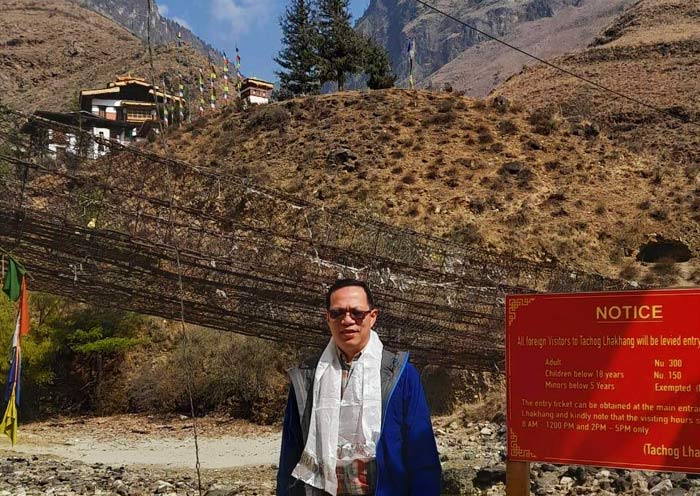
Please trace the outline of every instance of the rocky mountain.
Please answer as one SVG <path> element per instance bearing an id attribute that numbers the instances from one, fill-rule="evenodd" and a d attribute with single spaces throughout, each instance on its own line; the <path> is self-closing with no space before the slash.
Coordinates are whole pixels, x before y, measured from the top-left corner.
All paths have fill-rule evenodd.
<path id="1" fill-rule="evenodd" d="M 700 86 L 697 81 L 700 70 L 700 7 L 698 3 L 679 0 L 641 0 L 606 28 L 589 48 L 553 60 L 556 64 L 648 105 L 644 106 L 614 94 L 601 91 L 580 80 L 545 66 L 532 67 L 513 77 L 497 90 L 497 94 L 525 102 L 533 109 L 556 108 L 562 118 L 572 122 L 588 122 L 600 129 L 619 143 L 638 153 L 653 156 L 662 167 L 656 181 L 661 184 L 669 180 L 666 176 L 678 170 L 684 171 L 688 187 L 696 187 L 696 196 L 700 190 L 700 149 L 698 145 L 698 127 L 700 120 Z M 695 221 L 686 228 L 697 230 L 700 222 L 700 201 L 691 206 Z M 662 202 L 674 210 L 675 196 L 685 188 L 681 188 Z"/>
<path id="2" fill-rule="evenodd" d="M 75 110 L 80 89 L 104 86 L 118 76 L 129 73 L 150 78 L 150 65 L 143 42 L 132 33 L 109 19 L 67 0 L 52 0 L 49 6 L 30 0 L 0 0 L 0 101 L 22 111 L 31 112 L 38 109 L 57 111 Z M 172 45 L 158 46 L 154 51 L 155 78 L 172 82 L 181 75 L 187 89 L 195 88 L 198 69 L 209 67 L 206 57 L 188 45 L 178 48 Z"/>
<path id="3" fill-rule="evenodd" d="M 387 48 L 400 81 L 404 84 L 408 74 L 407 45 L 409 38 L 416 41 L 415 76 L 419 87 L 441 87 L 446 83 L 473 96 L 484 96 L 497 85 L 532 61 L 445 17 L 412 0 L 371 0 L 369 7 L 357 24 L 358 30 L 371 36 Z M 600 31 L 634 0 L 471 0 L 467 1 L 433 0 L 434 6 L 475 27 L 545 58 L 561 55 L 569 51 L 583 48 L 593 41 Z"/>
<path id="4" fill-rule="evenodd" d="M 127 29 L 143 40 L 147 40 L 148 20 L 147 3 L 143 0 L 71 0 L 82 6 L 99 13 L 111 19 Z M 201 53 L 205 55 L 219 56 L 219 52 L 194 34 L 190 30 L 178 23 L 159 14 L 156 1 L 152 0 L 152 5 L 154 10 L 152 13 L 151 38 L 156 45 L 162 45 L 176 42 L 180 32 L 182 41 L 188 44 Z"/>

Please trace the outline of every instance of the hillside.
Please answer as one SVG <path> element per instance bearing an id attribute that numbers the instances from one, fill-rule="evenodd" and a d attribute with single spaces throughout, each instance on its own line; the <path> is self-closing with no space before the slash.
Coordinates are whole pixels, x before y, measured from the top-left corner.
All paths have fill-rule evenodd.
<path id="1" fill-rule="evenodd" d="M 118 75 L 130 73 L 150 78 L 150 73 L 146 47 L 136 36 L 107 18 L 66 0 L 53 0 L 50 5 L 30 0 L 0 0 L 0 95 L 1 102 L 29 113 L 37 109 L 60 111 L 70 110 L 76 108 L 79 89 L 103 86 Z M 157 48 L 153 51 L 157 79 L 174 80 L 177 74 L 182 74 L 187 88 L 194 88 L 198 69 L 209 67 L 206 58 L 190 47 L 177 48 L 172 45 Z"/>
<path id="2" fill-rule="evenodd" d="M 662 178 L 684 171 L 687 177 L 686 187 L 695 182 L 700 169 L 700 149 L 697 138 L 700 113 L 700 86 L 697 81 L 700 70 L 700 9 L 697 2 L 674 0 L 641 0 L 609 26 L 590 48 L 553 60 L 558 64 L 618 91 L 649 103 L 676 117 L 662 114 L 610 94 L 601 92 L 580 81 L 547 67 L 537 66 L 524 71 L 499 88 L 495 93 L 527 102 L 533 109 L 555 105 L 566 119 L 594 122 L 614 139 L 636 152 L 653 156 L 668 166 L 663 169 Z M 697 205 L 694 214 L 695 223 L 699 220 Z"/>
<path id="3" fill-rule="evenodd" d="M 550 114 L 532 114 L 506 101 L 476 101 L 450 94 L 422 91 L 388 90 L 368 93 L 353 92 L 299 99 L 238 112 L 230 108 L 187 125 L 170 136 L 170 152 L 192 163 L 213 166 L 250 177 L 255 181 L 335 208 L 347 208 L 364 215 L 441 236 L 539 260 L 556 259 L 615 276 L 624 268 L 627 277 L 642 278 L 645 270 L 633 261 L 641 245 L 654 233 L 685 240 L 696 255 L 700 247 L 700 231 L 691 227 L 692 210 L 698 211 L 697 192 L 687 184 L 682 170 L 661 171 L 654 161 L 625 150 L 585 128 L 573 129 Z M 695 269 L 684 267 L 684 274 Z M 656 283 L 651 275 L 647 282 Z"/>
<path id="4" fill-rule="evenodd" d="M 411 0 L 372 0 L 363 16 L 358 21 L 356 29 L 371 36 L 387 48 L 401 85 L 407 85 L 408 69 L 406 49 L 408 39 L 416 40 L 416 60 L 415 75 L 419 87 L 442 87 L 445 83 L 472 96 L 482 97 L 507 78 L 521 70 L 529 61 L 518 54 L 488 40 L 483 36 Z M 508 42 L 531 51 L 544 58 L 562 55 L 572 50 L 581 49 L 593 41 L 600 30 L 614 19 L 632 0 L 502 0 L 459 2 L 437 0 L 429 2 L 434 6 L 492 35 L 505 38 Z"/>
<path id="5" fill-rule="evenodd" d="M 148 24 L 147 3 L 142 0 L 71 0 L 85 7 L 108 17 L 127 29 L 143 40 L 147 39 Z M 218 56 L 218 51 L 198 37 L 188 29 L 173 20 L 164 17 L 159 13 L 156 0 L 152 0 L 154 8 L 152 15 L 151 38 L 155 45 L 165 45 L 175 43 L 178 39 L 178 33 L 180 33 L 182 41 L 188 44 L 205 56 L 211 55 Z"/>

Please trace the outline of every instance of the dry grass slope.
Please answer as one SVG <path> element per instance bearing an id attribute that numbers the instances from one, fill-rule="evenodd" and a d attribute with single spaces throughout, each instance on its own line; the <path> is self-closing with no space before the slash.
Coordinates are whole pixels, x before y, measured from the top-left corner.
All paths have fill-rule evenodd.
<path id="1" fill-rule="evenodd" d="M 660 168 L 655 161 L 618 147 L 590 126 L 569 124 L 553 113 L 545 111 L 530 112 L 503 99 L 477 101 L 452 94 L 401 90 L 387 90 L 368 93 L 347 93 L 305 98 L 239 111 L 231 107 L 182 128 L 170 136 L 170 150 L 182 159 L 247 176 L 252 180 L 336 208 L 346 208 L 370 217 L 452 239 L 459 243 L 471 243 L 540 260 L 557 259 L 616 276 L 624 266 L 629 265 L 647 234 L 662 232 L 669 237 L 679 237 L 700 214 L 696 198 L 700 188 L 686 178 L 682 169 Z M 692 246 L 696 254 L 700 244 L 695 237 Z"/>
<path id="2" fill-rule="evenodd" d="M 525 71 L 506 82 L 495 93 L 528 102 L 533 108 L 558 107 L 567 119 L 595 122 L 611 137 L 636 153 L 653 155 L 669 168 L 664 172 L 673 175 L 676 169 L 683 169 L 689 181 L 697 181 L 700 173 L 700 143 L 698 136 L 700 117 L 700 86 L 697 81 L 700 70 L 700 10 L 697 3 L 678 0 L 640 0 L 604 31 L 594 44 L 586 50 L 557 59 L 556 63 L 627 95 L 633 96 L 662 109 L 674 118 L 606 93 L 601 92 L 580 81 L 547 67 L 538 66 Z M 681 182 L 678 189 L 683 191 L 685 182 Z"/>
<path id="3" fill-rule="evenodd" d="M 137 37 L 107 18 L 65 0 L 46 2 L 27 0 L 0 0 L 0 98 L 3 103 L 24 111 L 45 110 L 63 111 L 76 109 L 79 89 L 104 85 L 119 75 L 129 73 L 150 78 L 149 66 L 145 46 Z M 198 69 L 207 67 L 207 60 L 192 48 L 158 47 L 153 54 L 157 80 L 170 79 L 181 73 L 187 87 L 195 87 Z"/>

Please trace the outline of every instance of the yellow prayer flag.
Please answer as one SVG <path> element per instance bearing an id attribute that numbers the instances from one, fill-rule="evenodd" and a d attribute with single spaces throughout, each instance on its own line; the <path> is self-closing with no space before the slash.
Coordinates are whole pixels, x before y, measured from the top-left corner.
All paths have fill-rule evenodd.
<path id="1" fill-rule="evenodd" d="M 17 443 L 18 421 L 17 409 L 16 405 L 15 394 L 16 385 L 13 385 L 12 391 L 9 400 L 0 428 L 3 434 L 7 435 L 10 439 L 13 446 Z"/>

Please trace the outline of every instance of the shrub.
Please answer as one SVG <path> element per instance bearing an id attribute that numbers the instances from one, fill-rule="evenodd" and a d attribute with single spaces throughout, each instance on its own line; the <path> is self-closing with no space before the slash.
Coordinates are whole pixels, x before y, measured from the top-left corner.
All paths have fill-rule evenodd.
<path id="1" fill-rule="evenodd" d="M 559 125 L 559 119 L 553 109 L 549 108 L 541 109 L 535 111 L 529 116 L 528 121 L 533 127 L 534 132 L 544 135 L 549 135 L 557 129 Z"/>
<path id="2" fill-rule="evenodd" d="M 203 329 L 190 329 L 186 341 L 179 332 L 173 348 L 163 359 L 152 362 L 130 380 L 129 401 L 137 411 L 148 411 L 152 412 L 175 411 L 189 414 L 190 408 L 186 387 L 188 376 L 191 381 L 194 405 L 199 414 L 216 409 L 223 410 L 232 415 L 262 423 L 273 423 L 281 418 L 288 385 L 282 370 L 297 359 L 295 351 L 281 345 L 264 342 L 259 339 Z"/>
<path id="3" fill-rule="evenodd" d="M 477 130 L 479 143 L 484 144 L 489 144 L 494 142 L 494 137 L 491 131 L 488 127 L 484 126 L 480 126 Z"/>
<path id="4" fill-rule="evenodd" d="M 455 227 L 448 233 L 447 237 L 454 242 L 462 244 L 477 244 L 483 242 L 483 237 L 477 225 L 473 223 L 468 222 Z"/>
<path id="5" fill-rule="evenodd" d="M 498 126 L 499 132 L 504 135 L 511 135 L 516 134 L 519 130 L 518 125 L 512 120 L 508 119 L 500 122 Z"/>
<path id="6" fill-rule="evenodd" d="M 619 273 L 619 277 L 626 280 L 632 281 L 638 278 L 640 273 L 639 269 L 634 263 L 629 263 L 622 267 Z"/>
<path id="7" fill-rule="evenodd" d="M 282 106 L 276 105 L 255 105 L 251 110 L 247 122 L 248 128 L 260 128 L 266 130 L 280 129 L 281 130 L 285 129 L 291 118 L 290 112 Z"/>
<path id="8" fill-rule="evenodd" d="M 405 184 L 410 185 L 415 184 L 416 180 L 416 178 L 414 174 L 413 173 L 409 173 L 402 177 L 402 182 Z"/>
<path id="9" fill-rule="evenodd" d="M 437 108 L 438 112 L 443 113 L 451 112 L 454 106 L 454 101 L 451 99 L 445 99 L 447 100 L 443 100 L 438 103 Z"/>
<path id="10" fill-rule="evenodd" d="M 440 112 L 436 114 L 433 114 L 425 118 L 422 122 L 424 126 L 435 125 L 446 125 L 454 122 L 456 118 L 456 114 L 452 111 L 448 111 L 446 112 Z"/>
<path id="11" fill-rule="evenodd" d="M 651 217 L 655 220 L 659 221 L 663 221 L 668 220 L 668 214 L 665 210 L 661 209 L 654 209 L 650 214 Z"/>

